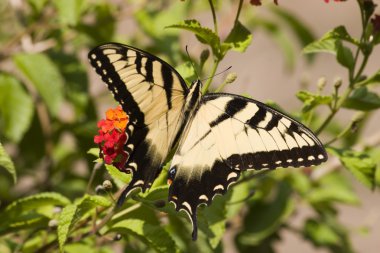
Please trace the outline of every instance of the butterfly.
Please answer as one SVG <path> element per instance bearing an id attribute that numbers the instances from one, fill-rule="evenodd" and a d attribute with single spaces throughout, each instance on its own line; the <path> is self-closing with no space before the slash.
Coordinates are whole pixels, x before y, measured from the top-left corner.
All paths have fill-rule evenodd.
<path id="1" fill-rule="evenodd" d="M 216 194 L 225 194 L 229 186 L 238 180 L 241 173 L 246 170 L 274 169 L 278 167 L 294 167 L 318 165 L 327 160 L 327 154 L 321 142 L 307 127 L 288 116 L 258 101 L 233 94 L 223 93 L 209 93 L 202 96 L 202 84 L 200 80 L 194 81 L 189 88 L 184 80 L 174 68 L 161 59 L 149 53 L 131 46 L 115 43 L 108 43 L 97 47 L 89 52 L 88 57 L 90 62 L 129 117 L 129 121 L 126 131 L 129 138 L 124 148 L 129 155 L 124 171 L 133 173 L 132 179 L 118 200 L 120 206 L 126 197 L 133 190 L 140 187 L 143 192 L 149 189 L 159 174 L 170 152 L 176 149 L 168 171 L 169 193 L 168 200 L 174 204 L 177 211 L 184 210 L 188 215 L 193 226 L 192 239 L 197 240 L 197 207 L 201 204 L 210 205 Z"/>

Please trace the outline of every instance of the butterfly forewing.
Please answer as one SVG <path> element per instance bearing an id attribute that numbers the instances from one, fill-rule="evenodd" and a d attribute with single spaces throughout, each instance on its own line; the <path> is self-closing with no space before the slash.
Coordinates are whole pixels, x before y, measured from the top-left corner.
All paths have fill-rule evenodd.
<path id="1" fill-rule="evenodd" d="M 186 134 L 173 159 L 170 171 L 174 179 L 169 192 L 169 200 L 175 203 L 177 210 L 184 209 L 192 219 L 194 230 L 192 237 L 196 236 L 196 210 L 198 205 L 202 203 L 210 204 L 216 194 L 225 194 L 230 184 L 236 181 L 243 170 L 268 168 L 273 169 L 277 167 L 295 167 L 317 165 L 327 160 L 327 155 L 321 143 L 312 132 L 300 123 L 281 113 L 257 101 L 235 95 L 217 93 L 204 96 L 196 114 Z"/>
<path id="2" fill-rule="evenodd" d="M 129 137 L 125 147 L 129 155 L 125 170 L 133 172 L 133 178 L 124 195 L 134 188 L 140 187 L 144 190 L 149 187 L 161 169 L 162 164 L 170 150 L 182 124 L 182 114 L 185 100 L 188 90 L 184 81 L 176 71 L 168 64 L 162 60 L 144 51 L 131 47 L 115 43 L 110 43 L 94 48 L 88 55 L 90 62 L 124 110 L 130 118 L 126 131 Z"/>

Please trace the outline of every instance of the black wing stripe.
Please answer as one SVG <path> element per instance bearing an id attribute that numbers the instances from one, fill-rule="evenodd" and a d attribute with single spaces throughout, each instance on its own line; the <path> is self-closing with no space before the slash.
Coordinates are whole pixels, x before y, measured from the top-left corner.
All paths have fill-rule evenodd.
<path id="1" fill-rule="evenodd" d="M 225 113 L 220 114 L 215 120 L 210 123 L 210 127 L 212 127 L 216 126 L 225 120 L 230 118 L 234 116 L 237 113 L 242 110 L 246 107 L 247 103 L 246 101 L 238 100 L 231 100 L 226 104 L 225 109 Z"/>
<path id="2" fill-rule="evenodd" d="M 264 120 L 267 112 L 263 107 L 259 106 L 259 109 L 252 118 L 248 119 L 246 122 L 250 127 L 255 128 L 260 122 Z"/>
<path id="3" fill-rule="evenodd" d="M 165 89 L 168 106 L 169 109 L 173 108 L 172 107 L 172 102 L 171 104 L 172 98 L 173 80 L 173 76 L 171 71 L 170 70 L 170 69 L 163 65 L 162 64 L 161 71 L 162 78 L 164 81 L 164 89 Z"/>

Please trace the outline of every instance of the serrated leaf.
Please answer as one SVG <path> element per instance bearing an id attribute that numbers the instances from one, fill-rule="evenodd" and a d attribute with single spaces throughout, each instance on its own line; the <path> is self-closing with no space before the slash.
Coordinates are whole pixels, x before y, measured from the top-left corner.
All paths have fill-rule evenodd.
<path id="1" fill-rule="evenodd" d="M 296 95 L 298 99 L 302 101 L 303 103 L 302 113 L 306 113 L 310 111 L 319 105 L 326 105 L 332 102 L 332 97 L 330 96 L 326 96 L 315 94 L 313 94 L 307 91 L 299 91 Z"/>
<path id="2" fill-rule="evenodd" d="M 186 20 L 176 24 L 165 27 L 168 28 L 177 28 L 186 30 L 190 31 L 195 34 L 198 40 L 202 43 L 206 44 L 210 46 L 215 56 L 219 58 L 220 59 L 222 59 L 224 55 L 222 55 L 221 49 L 220 40 L 217 34 L 216 34 L 210 29 L 206 27 L 202 27 L 200 23 L 196 20 Z"/>
<path id="3" fill-rule="evenodd" d="M 63 79 L 54 62 L 49 59 L 46 55 L 41 53 L 35 54 L 18 54 L 13 57 L 14 62 L 19 69 L 31 82 L 37 90 L 46 104 L 49 111 L 52 115 L 57 116 L 63 99 Z"/>
<path id="4" fill-rule="evenodd" d="M 236 22 L 234 26 L 229 34 L 225 40 L 222 44 L 223 51 L 224 53 L 222 54 L 225 54 L 227 50 L 231 49 L 235 51 L 242 52 L 244 52 L 251 43 L 253 36 L 251 32 L 243 25 L 239 22 Z"/>
<path id="5" fill-rule="evenodd" d="M 75 219 L 75 215 L 77 210 L 77 206 L 75 204 L 71 204 L 69 205 L 68 205 L 64 208 L 63 209 L 59 217 L 58 224 L 58 230 L 57 228 L 59 247 L 61 252 L 64 252 L 64 245 L 68 237 L 70 229 L 72 228 L 74 219 Z"/>
<path id="6" fill-rule="evenodd" d="M 367 111 L 374 110 L 380 108 L 380 97 L 375 93 L 371 91 L 369 91 L 366 87 L 362 87 L 357 89 L 356 89 L 350 97 L 346 99 L 343 105 L 343 107 L 356 110 Z"/>
<path id="7" fill-rule="evenodd" d="M 326 33 L 322 38 L 323 39 L 334 39 L 343 40 L 351 43 L 357 45 L 361 44 L 360 43 L 357 39 L 352 38 L 350 34 L 349 34 L 344 26 L 339 26 Z"/>
<path id="8" fill-rule="evenodd" d="M 113 225 L 109 232 L 114 231 L 118 232 L 125 235 L 131 234 L 134 237 L 138 237 L 142 241 L 146 243 L 153 248 L 158 252 L 163 252 L 163 253 L 175 251 L 176 247 L 175 243 L 171 237 L 161 226 L 153 225 L 148 223 L 143 220 L 135 219 L 127 219 Z"/>
<path id="9" fill-rule="evenodd" d="M 77 205 L 78 205 L 78 209 L 88 210 L 99 206 L 105 207 L 109 207 L 113 204 L 112 203 L 108 198 L 102 196 L 94 195 L 85 195 L 79 202 Z"/>
<path id="10" fill-rule="evenodd" d="M 52 192 L 46 192 L 44 193 L 40 193 L 16 200 L 6 207 L 4 211 L 1 215 L 12 216 L 10 217 L 15 217 L 25 212 L 39 208 L 43 206 L 53 206 L 57 205 L 64 206 L 70 204 L 70 200 L 58 193 Z"/>
<path id="11" fill-rule="evenodd" d="M 321 40 L 313 42 L 304 47 L 302 51 L 305 54 L 316 53 L 323 52 L 327 53 L 331 53 L 335 55 L 338 49 L 337 44 L 335 39 L 323 39 L 325 40 Z"/>
<path id="12" fill-rule="evenodd" d="M 86 1 L 82 0 L 55 0 L 53 2 L 58 10 L 58 14 L 59 20 L 62 25 L 69 25 L 74 26 L 78 23 L 80 19 L 86 3 Z"/>
<path id="13" fill-rule="evenodd" d="M 0 167 L 1 167 L 8 171 L 11 175 L 13 179 L 13 182 L 16 183 L 17 179 L 17 177 L 16 170 L 13 163 L 11 159 L 5 150 L 2 144 L 0 142 Z"/>
<path id="14" fill-rule="evenodd" d="M 356 179 L 364 185 L 373 190 L 375 186 L 375 179 L 376 167 L 377 167 L 376 163 L 367 153 L 345 149 L 339 149 L 329 148 L 328 151 L 339 157 L 340 160 L 346 169 L 347 169 L 351 172 Z"/>
<path id="15" fill-rule="evenodd" d="M 2 131 L 6 137 L 15 142 L 19 142 L 22 138 L 30 126 L 33 117 L 34 109 L 34 105 L 32 100 L 28 93 L 23 89 L 19 81 L 14 78 L 10 76 L 1 74 L 0 77 L 0 126 L 3 130 Z"/>

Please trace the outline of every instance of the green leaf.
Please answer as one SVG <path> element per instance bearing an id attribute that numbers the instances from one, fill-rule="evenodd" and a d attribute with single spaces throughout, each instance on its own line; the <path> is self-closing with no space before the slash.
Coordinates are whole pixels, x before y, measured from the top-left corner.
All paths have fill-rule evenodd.
<path id="1" fill-rule="evenodd" d="M 69 204 L 71 205 L 68 205 L 64 208 L 63 209 L 59 217 L 58 230 L 57 228 L 59 246 L 61 252 L 64 252 L 64 245 L 68 237 L 70 229 L 72 228 L 73 223 L 77 209 L 77 206 L 73 204 Z"/>
<path id="2" fill-rule="evenodd" d="M 13 163 L 11 159 L 5 150 L 2 144 L 0 142 L 0 167 L 1 167 L 8 171 L 11 175 L 13 179 L 13 182 L 16 183 L 17 179 L 17 177 L 16 170 Z"/>
<path id="3" fill-rule="evenodd" d="M 351 71 L 354 66 L 354 58 L 351 49 L 348 48 L 343 45 L 338 40 L 337 43 L 337 52 L 336 57 L 338 62 L 343 66 L 349 69 Z"/>
<path id="4" fill-rule="evenodd" d="M 304 47 L 303 52 L 304 54 L 317 53 L 323 52 L 330 53 L 331 53 L 335 55 L 338 49 L 338 47 L 335 39 L 323 39 L 325 40 L 321 40 L 313 42 Z"/>
<path id="5" fill-rule="evenodd" d="M 88 150 L 87 153 L 88 154 L 95 156 L 97 158 L 99 158 L 100 149 L 98 148 L 92 148 Z"/>
<path id="6" fill-rule="evenodd" d="M 41 11 L 45 6 L 48 0 L 28 0 L 29 5 L 33 7 L 36 13 L 41 12 Z"/>
<path id="7" fill-rule="evenodd" d="M 215 250 L 220 243 L 223 236 L 226 230 L 226 222 L 227 216 L 226 205 L 231 196 L 231 192 L 229 192 L 228 195 L 215 197 L 211 206 L 206 207 L 198 216 L 201 223 L 202 218 L 207 225 L 207 230 L 202 227 L 200 223 L 199 228 L 205 232 L 207 238 L 212 248 Z"/>
<path id="8" fill-rule="evenodd" d="M 234 26 L 229 34 L 225 40 L 222 44 L 223 51 L 224 53 L 222 54 L 225 54 L 227 50 L 231 49 L 235 51 L 242 52 L 244 52 L 251 43 L 252 41 L 252 33 L 243 25 L 239 22 L 236 22 Z"/>
<path id="9" fill-rule="evenodd" d="M 335 202 L 348 204 L 355 205 L 359 203 L 359 199 L 353 190 L 351 184 L 342 174 L 334 172 L 336 173 L 330 173 L 324 176 L 318 180 L 317 185 L 313 187 L 313 190 L 309 192 L 305 195 L 305 199 L 314 205 L 323 205 L 327 203 Z"/>
<path id="10" fill-rule="evenodd" d="M 304 232 L 303 232 L 306 237 L 307 238 L 311 239 L 311 240 L 314 244 L 319 246 L 326 245 L 338 245 L 340 241 L 340 238 L 338 234 L 328 225 L 320 221 L 313 219 L 308 219 L 305 223 L 303 228 Z"/>
<path id="11" fill-rule="evenodd" d="M 340 160 L 344 166 L 346 168 L 353 174 L 356 179 L 364 185 L 370 188 L 370 189 L 374 189 L 375 185 L 375 175 L 377 166 L 375 162 L 367 153 L 345 149 L 341 149 L 329 148 L 328 151 L 339 157 Z"/>
<path id="12" fill-rule="evenodd" d="M 195 34 L 198 40 L 202 43 L 206 44 L 210 46 L 214 54 L 218 59 L 222 59 L 224 55 L 222 54 L 221 49 L 220 40 L 217 34 L 216 34 L 210 29 L 206 27 L 202 27 L 200 23 L 196 20 L 186 20 L 176 24 L 165 27 L 168 28 L 177 28 L 186 30 L 190 31 Z"/>
<path id="13" fill-rule="evenodd" d="M 22 213 L 39 208 L 43 206 L 54 206 L 58 205 L 61 206 L 65 206 L 69 204 L 70 200 L 58 193 L 52 192 L 47 192 L 43 193 L 40 193 L 16 200 L 6 207 L 4 211 L 1 215 L 7 215 L 12 217 L 16 217 Z"/>
<path id="14" fill-rule="evenodd" d="M 25 92 L 21 85 L 19 81 L 12 77 L 7 75 L 0 74 L 0 126 L 3 130 L 2 131 L 6 137 L 15 142 L 19 142 L 22 138 L 30 126 L 32 121 L 34 110 L 34 105 L 32 100 L 28 93 Z"/>
<path id="15" fill-rule="evenodd" d="M 352 38 L 350 34 L 349 34 L 344 26 L 339 26 L 326 33 L 322 38 L 322 40 L 325 39 L 334 39 L 346 41 L 356 45 L 360 45 L 360 42 L 356 39 Z"/>
<path id="16" fill-rule="evenodd" d="M 117 186 L 121 188 L 122 187 L 129 183 L 131 179 L 131 174 L 128 174 L 124 172 L 122 172 L 115 167 L 111 165 L 107 165 L 107 163 L 105 166 L 108 172 Z"/>
<path id="17" fill-rule="evenodd" d="M 343 105 L 343 107 L 356 110 L 367 111 L 374 110 L 380 108 L 380 98 L 377 94 L 373 92 L 368 90 L 367 87 L 362 87 L 357 89 L 356 89 L 350 97 L 346 99 Z"/>
<path id="18" fill-rule="evenodd" d="M 313 94 L 307 91 L 299 91 L 296 95 L 298 99 L 302 101 L 304 103 L 302 109 L 303 113 L 306 113 L 310 111 L 319 105 L 330 104 L 332 101 L 332 97 L 330 96 L 324 96 L 316 94 Z"/>
<path id="19" fill-rule="evenodd" d="M 191 81 L 198 79 L 193 66 L 190 62 L 186 62 L 176 67 L 176 69 L 181 76 L 185 79 L 188 86 L 193 82 Z"/>
<path id="20" fill-rule="evenodd" d="M 52 2 L 55 4 L 55 5 L 58 11 L 58 16 L 59 20 L 62 25 L 71 25 L 73 26 L 77 24 L 80 20 L 82 16 L 86 2 L 87 1 L 81 0 L 56 0 Z"/>
<path id="21" fill-rule="evenodd" d="M 291 190 L 288 184 L 284 183 L 280 183 L 279 187 L 277 190 L 277 195 L 270 201 L 256 200 L 250 207 L 249 212 L 245 218 L 243 223 L 244 225 L 244 230 L 238 236 L 238 240 L 245 245 L 258 245 L 263 240 L 278 230 L 282 223 L 287 220 L 295 208 L 295 204 L 294 200 L 290 198 L 291 194 Z"/>
<path id="22" fill-rule="evenodd" d="M 163 253 L 175 251 L 176 247 L 175 243 L 169 234 L 159 225 L 153 225 L 148 223 L 143 220 L 135 219 L 127 219 L 113 225 L 109 232 L 114 231 L 126 235 L 130 234 L 131 235 L 138 238 L 153 248 L 158 252 L 163 252 Z"/>
<path id="23" fill-rule="evenodd" d="M 66 241 L 71 228 L 80 220 L 84 218 L 90 211 L 95 209 L 95 208 L 100 206 L 105 207 L 110 207 L 113 203 L 108 199 L 102 196 L 90 195 L 86 195 L 75 204 L 67 205 L 62 211 L 59 217 L 58 230 L 58 237 L 60 249 L 63 253 L 63 248 Z"/>
<path id="24" fill-rule="evenodd" d="M 36 54 L 18 54 L 13 57 L 14 62 L 19 69 L 31 82 L 35 87 L 48 107 L 48 109 L 52 115 L 57 116 L 63 99 L 63 79 L 60 73 L 53 62 L 45 54 L 40 53 Z"/>
<path id="25" fill-rule="evenodd" d="M 359 45 L 357 41 L 351 37 L 343 26 L 340 26 L 325 34 L 320 40 L 312 42 L 303 49 L 303 53 L 307 54 L 314 53 L 324 52 L 329 53 L 336 55 L 337 61 L 343 66 L 352 71 L 354 64 L 354 58 L 351 49 L 343 45 L 342 41 L 347 41 L 354 44 Z"/>

